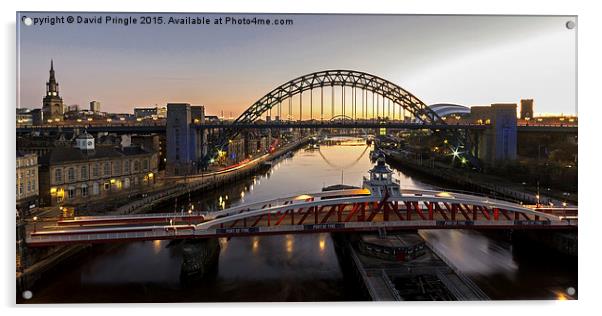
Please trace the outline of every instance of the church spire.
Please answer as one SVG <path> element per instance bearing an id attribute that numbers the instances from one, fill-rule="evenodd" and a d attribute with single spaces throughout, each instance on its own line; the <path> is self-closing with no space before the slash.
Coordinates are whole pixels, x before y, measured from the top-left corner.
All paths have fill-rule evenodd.
<path id="1" fill-rule="evenodd" d="M 53 59 L 51 59 L 51 67 L 49 73 L 50 73 L 49 77 L 49 81 L 47 83 L 47 96 L 58 96 L 58 84 L 56 81 L 55 76 L 55 72 L 53 66 Z"/>

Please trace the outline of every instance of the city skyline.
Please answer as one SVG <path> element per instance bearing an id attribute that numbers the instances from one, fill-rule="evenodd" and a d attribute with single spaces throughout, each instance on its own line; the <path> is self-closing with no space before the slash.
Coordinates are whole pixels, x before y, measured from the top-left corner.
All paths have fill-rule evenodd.
<path id="1" fill-rule="evenodd" d="M 65 24 L 45 27 L 19 25 L 20 53 L 18 107 L 40 108 L 50 63 L 53 58 L 65 105 L 78 104 L 84 108 L 92 100 L 101 101 L 103 112 L 132 112 L 134 107 L 163 106 L 171 101 L 205 105 L 208 114 L 238 115 L 262 96 L 284 82 L 310 72 L 339 68 L 365 71 L 395 82 L 428 104 L 441 103 L 454 103 L 472 106 L 508 102 L 517 103 L 521 98 L 534 99 L 536 113 L 553 113 L 576 114 L 575 93 L 575 30 L 566 29 L 565 23 L 573 17 L 515 17 L 447 16 L 277 15 L 282 18 L 293 18 L 295 25 L 269 28 L 234 26 L 177 27 L 171 26 L 130 26 L 124 30 L 123 25 L 79 26 L 77 30 Z M 195 41 L 182 41 L 182 37 L 199 39 L 200 44 Z M 226 15 L 216 14 L 198 14 L 214 18 Z M 177 42 L 181 48 L 170 45 L 170 41 Z M 257 15 L 263 17 L 277 17 L 274 15 Z M 166 45 L 156 45 L 159 39 Z M 297 46 L 309 48 L 300 51 Z"/>

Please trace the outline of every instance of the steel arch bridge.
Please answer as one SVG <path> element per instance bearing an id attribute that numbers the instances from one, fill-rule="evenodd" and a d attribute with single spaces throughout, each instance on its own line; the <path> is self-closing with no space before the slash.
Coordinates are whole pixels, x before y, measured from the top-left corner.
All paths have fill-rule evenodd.
<path id="1" fill-rule="evenodd" d="M 271 234 L 294 234 L 303 233 L 373 231 L 381 229 L 393 230 L 414 229 L 548 229 L 577 230 L 577 208 L 539 208 L 485 197 L 453 192 L 425 190 L 401 190 L 399 197 L 376 196 L 366 189 L 348 189 L 343 190 L 303 194 L 241 205 L 214 212 L 145 214 L 112 216 L 90 216 L 59 220 L 56 224 L 27 234 L 26 241 L 29 246 L 35 247 L 74 244 L 103 243 L 144 240 L 202 238 L 229 237 Z"/>
<path id="2" fill-rule="evenodd" d="M 457 130 L 440 129 L 436 126 L 447 125 L 437 113 L 428 107 L 425 103 L 408 91 L 396 84 L 380 77 L 364 72 L 352 70 L 325 70 L 304 75 L 291 80 L 275 88 L 255 102 L 234 121 L 232 125 L 248 125 L 260 119 L 263 114 L 277 107 L 280 115 L 281 106 L 284 101 L 289 100 L 289 116 L 287 120 L 291 120 L 292 107 L 291 102 L 294 96 L 299 96 L 299 120 L 303 119 L 303 93 L 310 90 L 310 110 L 309 119 L 313 121 L 313 89 L 320 89 L 320 120 L 324 120 L 324 88 L 331 88 L 332 92 L 330 113 L 333 119 L 350 117 L 355 120 L 390 118 L 391 104 L 393 109 L 393 118 L 395 118 L 395 109 L 398 109 L 399 116 L 407 111 L 416 120 L 432 131 L 450 140 L 450 146 L 460 147 L 466 145 L 466 138 Z M 238 129 L 230 128 L 225 130 L 213 148 L 204 159 L 205 163 L 216 156 L 217 152 L 225 149 L 229 141 L 239 133 Z M 335 115 L 335 87 L 341 87 L 341 106 L 339 110 L 340 114 Z M 352 88 L 350 111 L 346 111 L 345 102 L 345 88 Z M 467 152 L 466 157 L 474 166 L 478 166 L 478 160 Z M 372 109 L 369 109 L 369 93 L 372 93 Z M 359 103 L 357 90 L 361 90 L 361 99 Z M 381 101 L 382 98 L 382 118 L 380 114 Z M 385 100 L 388 107 L 385 114 Z M 357 109 L 360 102 L 361 112 Z"/>

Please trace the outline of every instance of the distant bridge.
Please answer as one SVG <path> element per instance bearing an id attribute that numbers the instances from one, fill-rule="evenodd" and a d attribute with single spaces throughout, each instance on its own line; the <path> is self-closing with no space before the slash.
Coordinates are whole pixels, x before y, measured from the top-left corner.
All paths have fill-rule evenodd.
<path id="1" fill-rule="evenodd" d="M 396 121 L 378 121 L 372 120 L 358 121 L 343 120 L 325 121 L 309 120 L 307 121 L 279 121 L 263 122 L 241 123 L 236 124 L 230 123 L 216 123 L 192 124 L 192 127 L 198 129 L 229 129 L 234 130 L 257 129 L 278 129 L 301 128 L 313 129 L 328 128 L 353 129 L 372 129 L 379 128 L 420 130 L 418 129 L 463 130 L 482 130 L 487 129 L 490 125 L 471 123 L 445 124 L 435 124 L 427 125 L 423 123 Z M 54 125 L 32 126 L 20 126 L 16 128 L 17 134 L 28 134 L 34 132 L 49 132 L 56 133 L 60 130 L 70 132 L 76 129 L 85 130 L 90 133 L 104 132 L 121 134 L 146 133 L 166 133 L 166 128 L 165 124 L 124 124 L 88 125 L 66 125 L 58 126 Z M 537 125 L 533 124 L 527 125 L 522 124 L 517 126 L 518 132 L 577 133 L 578 129 L 577 125 Z"/>
<path id="2" fill-rule="evenodd" d="M 242 205 L 214 212 L 200 212 L 110 216 L 91 216 L 60 220 L 50 225 L 28 232 L 26 240 L 27 244 L 34 247 L 72 244 L 103 243 L 145 240 L 232 237 L 249 235 L 371 231 L 382 229 L 392 230 L 413 229 L 577 229 L 577 208 L 538 208 L 480 196 L 444 191 L 418 190 L 402 190 L 401 195 L 396 197 L 378 197 L 366 189 L 349 189 L 297 195 L 283 198 Z"/>

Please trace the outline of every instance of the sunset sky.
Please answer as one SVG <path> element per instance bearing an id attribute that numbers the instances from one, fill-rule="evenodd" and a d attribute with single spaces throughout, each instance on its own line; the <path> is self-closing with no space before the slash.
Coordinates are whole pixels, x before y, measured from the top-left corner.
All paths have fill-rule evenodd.
<path id="1" fill-rule="evenodd" d="M 576 114 L 576 29 L 568 30 L 564 24 L 575 17 L 491 16 L 313 15 L 248 15 L 263 18 L 290 18 L 295 21 L 293 26 L 214 25 L 85 25 L 77 24 L 30 26 L 18 23 L 18 107 L 40 107 L 52 57 L 61 94 L 66 105 L 78 104 L 87 108 L 89 100 L 101 101 L 103 112 L 131 112 L 134 107 L 164 105 L 169 102 L 182 102 L 205 105 L 207 114 L 232 113 L 236 116 L 265 94 L 282 83 L 304 74 L 327 69 L 349 69 L 372 73 L 396 83 L 429 104 L 446 102 L 468 105 L 481 105 L 504 102 L 517 102 L 522 98 L 535 98 L 535 112 Z M 53 16 L 57 13 L 22 13 L 30 17 Z M 237 15 L 227 14 L 200 14 L 211 19 Z M 69 13 L 63 15 L 104 16 L 108 14 Z M 164 16 L 188 16 L 184 14 L 160 14 Z"/>

